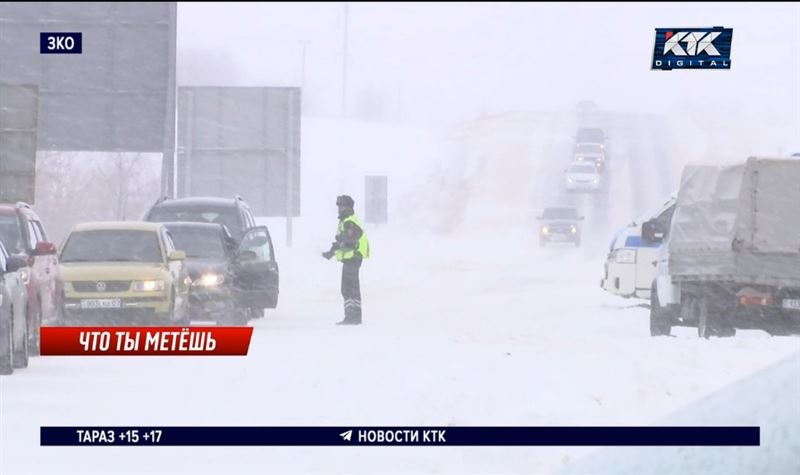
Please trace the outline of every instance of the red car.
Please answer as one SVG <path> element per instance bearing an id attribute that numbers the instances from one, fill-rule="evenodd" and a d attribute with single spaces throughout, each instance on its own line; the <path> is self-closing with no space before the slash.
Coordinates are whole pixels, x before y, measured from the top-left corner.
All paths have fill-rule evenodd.
<path id="1" fill-rule="evenodd" d="M 43 322 L 55 322 L 58 318 L 62 289 L 55 244 L 49 242 L 44 228 L 39 218 L 28 204 L 20 202 L 15 204 L 0 204 L 0 239 L 10 256 L 23 256 L 28 266 L 20 271 L 26 284 L 28 294 L 27 313 L 28 334 L 29 338 L 28 349 L 31 355 L 39 355 L 39 329 Z"/>

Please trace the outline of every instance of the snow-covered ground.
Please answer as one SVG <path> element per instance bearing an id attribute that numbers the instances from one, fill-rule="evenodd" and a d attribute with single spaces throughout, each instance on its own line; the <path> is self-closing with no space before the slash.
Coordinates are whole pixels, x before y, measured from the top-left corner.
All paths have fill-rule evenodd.
<path id="1" fill-rule="evenodd" d="M 295 220 L 293 247 L 285 247 L 282 220 L 269 220 L 281 269 L 280 307 L 256 322 L 249 356 L 242 358 L 96 358 L 54 357 L 33 359 L 30 368 L 0 382 L 0 473 L 534 473 L 553 473 L 570 467 L 592 448 L 478 447 L 227 448 L 207 447 L 39 447 L 39 426 L 48 425 L 648 425 L 800 350 L 798 338 L 772 337 L 758 331 L 740 331 L 736 338 L 700 340 L 691 329 L 676 329 L 676 338 L 650 338 L 646 309 L 603 292 L 599 286 L 610 233 L 662 198 L 670 186 L 659 181 L 655 136 L 633 116 L 608 116 L 613 145 L 609 172 L 615 181 L 595 197 L 562 194 L 560 170 L 568 163 L 569 145 L 576 122 L 571 114 L 538 113 L 477 122 L 465 137 L 441 138 L 409 128 L 304 121 L 303 217 Z M 358 327 L 333 326 L 342 316 L 338 265 L 318 255 L 328 246 L 335 227 L 335 194 L 350 192 L 359 204 L 364 174 L 390 174 L 391 224 L 368 228 L 373 257 L 365 263 L 361 274 L 365 325 Z M 534 218 L 543 205 L 574 198 L 587 215 L 582 248 L 539 248 Z"/>

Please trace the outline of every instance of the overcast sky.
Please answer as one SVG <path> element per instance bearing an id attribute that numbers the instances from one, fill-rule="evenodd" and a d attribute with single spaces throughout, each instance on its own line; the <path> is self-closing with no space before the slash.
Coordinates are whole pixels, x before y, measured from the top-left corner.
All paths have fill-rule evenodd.
<path id="1" fill-rule="evenodd" d="M 352 105 L 364 91 L 378 91 L 390 107 L 403 108 L 408 119 L 448 121 L 509 109 L 555 109 L 572 107 L 577 100 L 588 97 L 607 109 L 649 110 L 673 114 L 705 114 L 708 118 L 722 115 L 763 124 L 793 124 L 794 130 L 800 128 L 800 4 L 731 3 L 599 4 L 530 4 L 504 3 L 372 4 L 350 3 L 349 8 L 348 92 Z M 304 96 L 314 113 L 336 114 L 339 108 L 344 24 L 344 4 L 178 3 L 178 84 L 207 85 L 299 85 L 301 81 L 301 42 L 308 41 Z M 702 27 L 707 26 L 733 27 L 732 66 L 731 71 L 650 71 L 655 27 Z"/>

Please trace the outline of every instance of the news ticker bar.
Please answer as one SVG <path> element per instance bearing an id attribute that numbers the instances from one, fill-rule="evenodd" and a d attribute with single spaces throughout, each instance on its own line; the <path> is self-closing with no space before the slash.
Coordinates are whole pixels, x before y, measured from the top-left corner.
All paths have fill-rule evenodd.
<path id="1" fill-rule="evenodd" d="M 118 446 L 122 445 L 133 446 L 385 446 L 389 445 L 458 446 L 760 446 L 760 427 L 730 426 L 704 427 L 695 426 L 581 427 L 250 427 L 166 426 L 156 427 L 42 426 L 40 433 L 40 446 Z"/>

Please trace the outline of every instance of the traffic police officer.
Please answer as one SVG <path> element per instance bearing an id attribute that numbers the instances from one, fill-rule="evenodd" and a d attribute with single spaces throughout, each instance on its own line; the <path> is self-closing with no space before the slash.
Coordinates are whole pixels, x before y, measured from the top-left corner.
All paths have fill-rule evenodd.
<path id="1" fill-rule="evenodd" d="M 336 324 L 357 325 L 362 323 L 362 313 L 359 274 L 359 270 L 363 260 L 369 257 L 369 244 L 363 226 L 354 214 L 354 201 L 349 195 L 337 196 L 336 203 L 338 210 L 338 217 L 339 221 L 335 240 L 332 244 L 330 250 L 322 254 L 324 258 L 329 259 L 335 256 L 338 262 L 343 262 L 341 284 L 341 292 L 344 299 L 345 318 Z"/>

